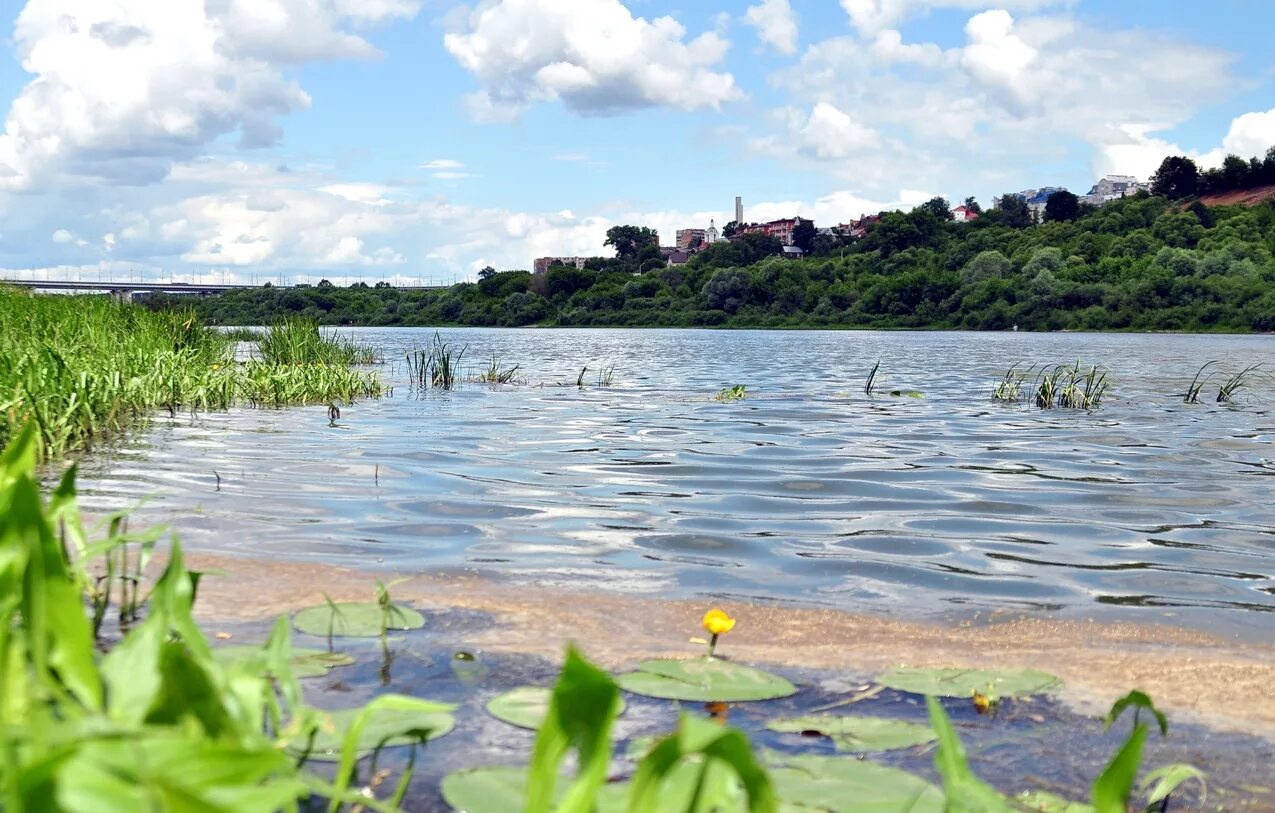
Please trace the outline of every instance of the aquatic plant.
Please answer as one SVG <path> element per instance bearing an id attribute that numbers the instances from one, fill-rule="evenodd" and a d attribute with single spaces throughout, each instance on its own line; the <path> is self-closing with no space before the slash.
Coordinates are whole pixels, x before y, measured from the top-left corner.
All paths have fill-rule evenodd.
<path id="1" fill-rule="evenodd" d="M 608 387 L 612 386 L 614 377 L 614 363 L 606 366 L 599 368 L 597 375 L 597 387 Z"/>
<path id="2" fill-rule="evenodd" d="M 1074 365 L 1063 364 L 1043 367 L 1038 374 L 1033 389 L 1035 405 L 1042 410 L 1056 407 L 1090 410 L 1098 408 L 1109 387 L 1106 369 L 1093 365 L 1086 372 L 1078 359 Z"/>
<path id="3" fill-rule="evenodd" d="M 709 632 L 711 637 L 708 644 L 708 652 L 709 658 L 713 656 L 720 636 L 730 632 L 736 624 L 736 620 L 720 609 L 715 608 L 708 611 L 702 619 L 702 626 Z"/>
<path id="4" fill-rule="evenodd" d="M 1019 364 L 1015 363 L 1006 372 L 1003 377 L 996 385 L 993 392 L 993 399 L 1001 401 L 1015 403 L 1019 402 L 1023 396 L 1023 386 L 1027 379 L 1035 370 L 1035 366 L 1028 367 L 1025 371 L 1019 369 Z"/>
<path id="5" fill-rule="evenodd" d="M 713 399 L 721 402 L 728 402 L 746 399 L 746 389 L 745 385 L 734 385 L 734 386 L 722 389 Z"/>
<path id="6" fill-rule="evenodd" d="M 22 425 L 33 420 L 39 432 L 38 454 L 42 460 L 102 441 L 143 421 L 157 409 L 174 416 L 185 411 L 223 410 L 238 404 L 268 407 L 339 402 L 380 395 L 383 389 L 375 374 L 352 370 L 342 364 L 288 364 L 252 361 L 241 364 L 234 362 L 231 341 L 218 331 L 206 328 L 185 311 L 156 313 L 104 297 L 37 296 L 0 290 L 0 324 L 26 326 L 21 330 L 0 330 L 0 443 L 6 443 Z"/>
<path id="7" fill-rule="evenodd" d="M 168 563 L 150 591 L 147 614 L 99 658 L 84 603 L 84 585 L 56 528 L 75 513 L 73 469 L 45 504 L 36 479 L 37 431 L 30 425 L 19 432 L 0 456 L 0 627 L 5 656 L 0 671 L 0 793 L 5 809 L 79 813 L 103 810 L 295 810 L 325 798 L 330 812 L 352 805 L 385 813 L 402 801 L 411 767 L 390 799 L 377 799 L 371 783 L 359 787 L 357 765 L 359 758 L 388 744 L 425 742 L 450 731 L 452 706 L 403 696 L 383 695 L 362 708 L 329 714 L 306 706 L 294 671 L 287 619 L 280 619 L 267 641 L 253 657 L 219 658 L 192 618 L 197 576 L 186 569 L 181 544 L 174 540 Z M 341 732 L 331 749 L 341 764 L 332 780 L 305 769 L 313 746 L 328 730 Z"/>
<path id="8" fill-rule="evenodd" d="M 321 333 L 317 322 L 302 317 L 293 317 L 279 321 L 257 339 L 259 351 L 266 362 L 278 364 L 323 364 L 344 366 L 379 363 L 379 353 L 372 348 L 362 347 L 334 332 L 327 335 Z"/>
<path id="9" fill-rule="evenodd" d="M 224 328 L 219 332 L 229 340 L 236 342 L 259 342 L 266 337 L 268 331 L 257 328 L 240 326 L 236 327 Z"/>
<path id="10" fill-rule="evenodd" d="M 1196 373 L 1183 396 L 1184 402 L 1189 404 L 1200 403 L 1200 392 L 1212 375 L 1212 372 L 1206 376 L 1204 371 L 1213 365 L 1221 363 L 1215 359 L 1202 365 Z"/>
<path id="11" fill-rule="evenodd" d="M 493 355 L 487 368 L 479 372 L 474 378 L 477 382 L 491 384 L 511 384 L 516 382 L 519 364 L 512 367 L 503 367 L 497 357 Z"/>
<path id="12" fill-rule="evenodd" d="M 1232 403 L 1237 393 L 1246 388 L 1251 377 L 1262 366 L 1259 364 L 1251 364 L 1224 380 L 1220 386 L 1216 401 L 1220 403 Z"/>
<path id="13" fill-rule="evenodd" d="M 871 370 L 864 385 L 864 393 L 869 396 L 874 395 L 875 387 L 875 382 L 881 363 L 879 360 Z"/>
<path id="14" fill-rule="evenodd" d="M 584 377 L 589 368 L 586 364 L 586 366 L 582 367 L 577 379 L 576 384 L 577 387 L 583 387 L 583 383 Z"/>
<path id="15" fill-rule="evenodd" d="M 418 386 L 427 386 L 447 390 L 453 389 L 462 376 L 460 367 L 467 345 L 457 350 L 436 332 L 428 350 L 418 348 L 407 352 L 406 356 L 410 379 Z"/>

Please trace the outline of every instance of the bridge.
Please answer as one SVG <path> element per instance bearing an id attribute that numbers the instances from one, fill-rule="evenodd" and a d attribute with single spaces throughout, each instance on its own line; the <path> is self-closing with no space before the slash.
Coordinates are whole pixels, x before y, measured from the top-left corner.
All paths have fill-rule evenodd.
<path id="1" fill-rule="evenodd" d="M 263 285 L 226 283 L 140 282 L 116 280 L 93 281 L 53 280 L 18 280 L 0 279 L 0 286 L 11 286 L 44 291 L 95 292 L 108 293 L 123 301 L 131 301 L 133 295 L 141 293 L 162 293 L 207 296 L 235 290 L 250 290 L 263 288 Z M 407 291 L 440 290 L 449 286 L 424 285 L 420 286 L 395 286 L 395 290 Z M 272 286 L 282 289 L 294 288 L 311 289 L 318 287 L 308 283 L 288 286 Z"/>

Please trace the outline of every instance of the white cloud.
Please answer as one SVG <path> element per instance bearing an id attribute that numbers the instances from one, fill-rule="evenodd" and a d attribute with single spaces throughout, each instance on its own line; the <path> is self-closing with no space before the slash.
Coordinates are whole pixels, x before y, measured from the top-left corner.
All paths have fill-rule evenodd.
<path id="1" fill-rule="evenodd" d="M 729 44 L 715 32 L 707 32 L 687 42 L 685 28 L 672 17 L 637 18 L 618 0 L 489 0 L 475 7 L 466 22 L 467 31 L 446 33 L 443 44 L 460 65 L 474 74 L 483 88 L 466 99 L 471 115 L 482 121 L 510 121 L 533 104 L 561 100 L 570 110 L 587 115 L 607 115 L 637 108 L 663 106 L 684 110 L 714 108 L 743 97 L 731 74 L 711 69 L 724 58 Z"/>
<path id="2" fill-rule="evenodd" d="M 1254 156 L 1264 157 L 1267 150 L 1275 144 L 1275 107 L 1268 111 L 1247 113 L 1234 119 L 1222 143 L 1222 148 L 1225 152 L 1235 154 L 1247 158 Z"/>
<path id="3" fill-rule="evenodd" d="M 416 3 L 386 0 L 360 7 L 348 0 L 29 0 L 15 22 L 14 41 L 24 69 L 35 76 L 12 103 L 0 141 L 0 188 L 29 189 L 43 173 L 137 184 L 162 180 L 174 161 L 192 157 L 216 137 L 237 132 L 244 147 L 268 145 L 280 136 L 276 118 L 309 105 L 310 99 L 281 68 L 314 59 L 374 56 L 375 50 L 363 39 L 341 28 L 346 21 L 365 23 L 412 12 Z"/>
<path id="4" fill-rule="evenodd" d="M 1036 60 L 1038 52 L 1014 32 L 1014 19 L 1008 12 L 999 9 L 981 13 L 971 18 L 964 29 L 970 41 L 961 54 L 961 62 L 974 77 L 988 85 L 1001 88 L 1020 97 L 1027 97 L 1032 93 L 1023 76 Z"/>
<path id="5" fill-rule="evenodd" d="M 465 165 L 461 162 L 453 159 L 433 159 L 419 165 L 421 169 L 436 171 L 453 171 L 463 169 Z"/>
<path id="6" fill-rule="evenodd" d="M 876 143 L 860 138 L 851 154 L 816 144 L 836 144 L 835 140 L 809 138 L 820 129 L 788 112 L 776 118 L 769 130 L 746 141 L 754 149 L 808 170 L 817 167 L 871 195 L 888 200 L 897 194 L 901 177 L 920 188 L 937 189 L 954 199 L 1059 181 L 1040 177 L 1041 167 L 1066 161 L 1078 142 L 1092 145 L 1095 169 L 1129 164 L 1140 169 L 1166 145 L 1147 142 L 1152 134 L 1178 125 L 1234 86 L 1230 54 L 1143 29 L 1095 28 L 1067 15 L 1013 17 L 1005 8 L 1039 8 L 1053 3 L 999 3 L 968 18 L 965 42 L 945 49 L 934 42 L 907 42 L 899 29 L 887 27 L 930 7 L 975 8 L 994 4 L 969 2 L 922 3 L 881 1 L 853 4 L 870 36 L 839 36 L 809 45 L 796 64 L 775 74 L 773 84 L 790 99 L 790 107 L 814 110 L 822 103 L 847 115 L 863 131 L 880 135 Z"/>
<path id="7" fill-rule="evenodd" d="M 876 147 L 880 144 L 881 139 L 877 132 L 859 122 L 837 107 L 826 102 L 817 102 L 808 114 L 794 108 L 784 108 L 778 114 L 786 123 L 786 134 L 780 139 L 775 139 L 755 145 L 770 148 L 772 152 L 782 153 L 787 149 L 818 159 L 844 160 Z"/>
<path id="8" fill-rule="evenodd" d="M 756 29 L 759 39 L 782 54 L 792 54 L 796 52 L 799 32 L 796 16 L 788 0 L 763 0 L 759 4 L 748 8 L 744 16 L 745 21 Z"/>
<path id="9" fill-rule="evenodd" d="M 850 17 L 853 25 L 864 36 L 873 36 L 885 29 L 894 28 L 917 14 L 939 8 L 949 8 L 976 11 L 982 9 L 994 9 L 1034 11 L 1052 6 L 1070 5 L 1072 0 L 841 0 L 841 5 Z"/>
<path id="10" fill-rule="evenodd" d="M 57 244 L 66 244 L 74 242 L 74 236 L 68 229 L 57 229 L 51 236 L 52 241 Z"/>

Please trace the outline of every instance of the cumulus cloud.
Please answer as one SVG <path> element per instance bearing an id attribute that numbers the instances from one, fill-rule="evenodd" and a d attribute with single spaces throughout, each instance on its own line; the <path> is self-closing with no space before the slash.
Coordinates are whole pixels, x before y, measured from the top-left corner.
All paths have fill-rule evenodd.
<path id="1" fill-rule="evenodd" d="M 750 6 L 744 16 L 745 21 L 756 29 L 759 39 L 767 45 L 784 54 L 792 54 L 796 52 L 798 39 L 798 25 L 796 16 L 788 0 L 763 0 L 758 5 Z"/>
<path id="2" fill-rule="evenodd" d="M 310 105 L 309 96 L 281 70 L 307 60 L 374 56 L 371 44 L 342 27 L 349 22 L 365 23 L 413 12 L 416 3 L 383 0 L 362 6 L 349 0 L 206 0 L 29 0 L 15 22 L 14 41 L 24 69 L 35 76 L 12 103 L 0 141 L 0 188 L 25 189 L 45 170 L 136 185 L 161 180 L 175 160 L 192 157 L 218 136 L 237 132 L 244 147 L 269 145 L 279 138 L 278 117 Z"/>
<path id="3" fill-rule="evenodd" d="M 1244 157 L 1263 156 L 1270 147 L 1275 146 L 1275 108 L 1262 112 L 1253 112 L 1242 115 L 1233 120 L 1222 144 L 1223 151 Z"/>
<path id="4" fill-rule="evenodd" d="M 769 137 L 754 142 L 753 147 L 776 154 L 792 152 L 818 159 L 844 160 L 876 147 L 880 142 L 879 134 L 828 102 L 817 102 L 808 114 L 797 108 L 784 108 L 776 113 L 786 126 L 783 137 Z"/>
<path id="5" fill-rule="evenodd" d="M 1069 0 L 841 0 L 841 5 L 849 16 L 853 25 L 862 35 L 873 36 L 882 30 L 894 28 L 913 16 L 931 9 L 946 8 L 976 11 L 982 9 L 1003 9 L 1009 11 L 1035 11 L 1051 6 L 1070 5 Z"/>
<path id="6" fill-rule="evenodd" d="M 849 2 L 871 34 L 834 37 L 810 45 L 792 67 L 777 72 L 772 81 L 790 99 L 790 107 L 825 104 L 848 115 L 860 128 L 880 135 L 876 143 L 860 139 L 850 157 L 833 148 L 816 149 L 803 135 L 806 124 L 785 111 L 767 133 L 748 140 L 749 145 L 770 155 L 785 154 L 796 164 L 821 163 L 827 171 L 873 195 L 888 197 L 897 191 L 900 177 L 956 198 L 1043 183 L 1040 166 L 1068 160 L 1077 142 L 1092 145 L 1095 167 L 1111 172 L 1116 165 L 1135 167 L 1129 174 L 1142 174 L 1150 156 L 1165 147 L 1153 134 L 1177 126 L 1234 85 L 1230 54 L 1143 29 L 1095 28 L 1067 14 L 1014 16 L 1006 8 L 1041 8 L 1049 3 L 1007 3 L 970 15 L 965 25 L 963 42 L 943 47 L 933 42 L 910 42 L 892 25 L 927 7 L 977 8 L 991 3 Z"/>
<path id="7" fill-rule="evenodd" d="M 725 56 L 729 43 L 713 31 L 687 41 L 685 27 L 668 15 L 651 20 L 634 16 L 620 0 L 501 0 L 479 4 L 468 17 L 465 30 L 445 34 L 444 46 L 462 67 L 474 74 L 483 88 L 466 101 L 472 116 L 484 121 L 509 121 L 535 103 L 560 101 L 573 111 L 587 115 L 607 115 L 638 108 L 662 106 L 683 110 L 714 108 L 743 97 L 731 74 L 712 70 Z"/>

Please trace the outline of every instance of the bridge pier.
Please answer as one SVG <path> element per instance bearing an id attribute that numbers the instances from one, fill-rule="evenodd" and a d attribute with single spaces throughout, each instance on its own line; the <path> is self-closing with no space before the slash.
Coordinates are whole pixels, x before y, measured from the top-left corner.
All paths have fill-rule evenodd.
<path id="1" fill-rule="evenodd" d="M 132 303 L 134 292 L 130 289 L 111 289 L 110 294 L 113 298 L 122 303 L 127 304 Z"/>

